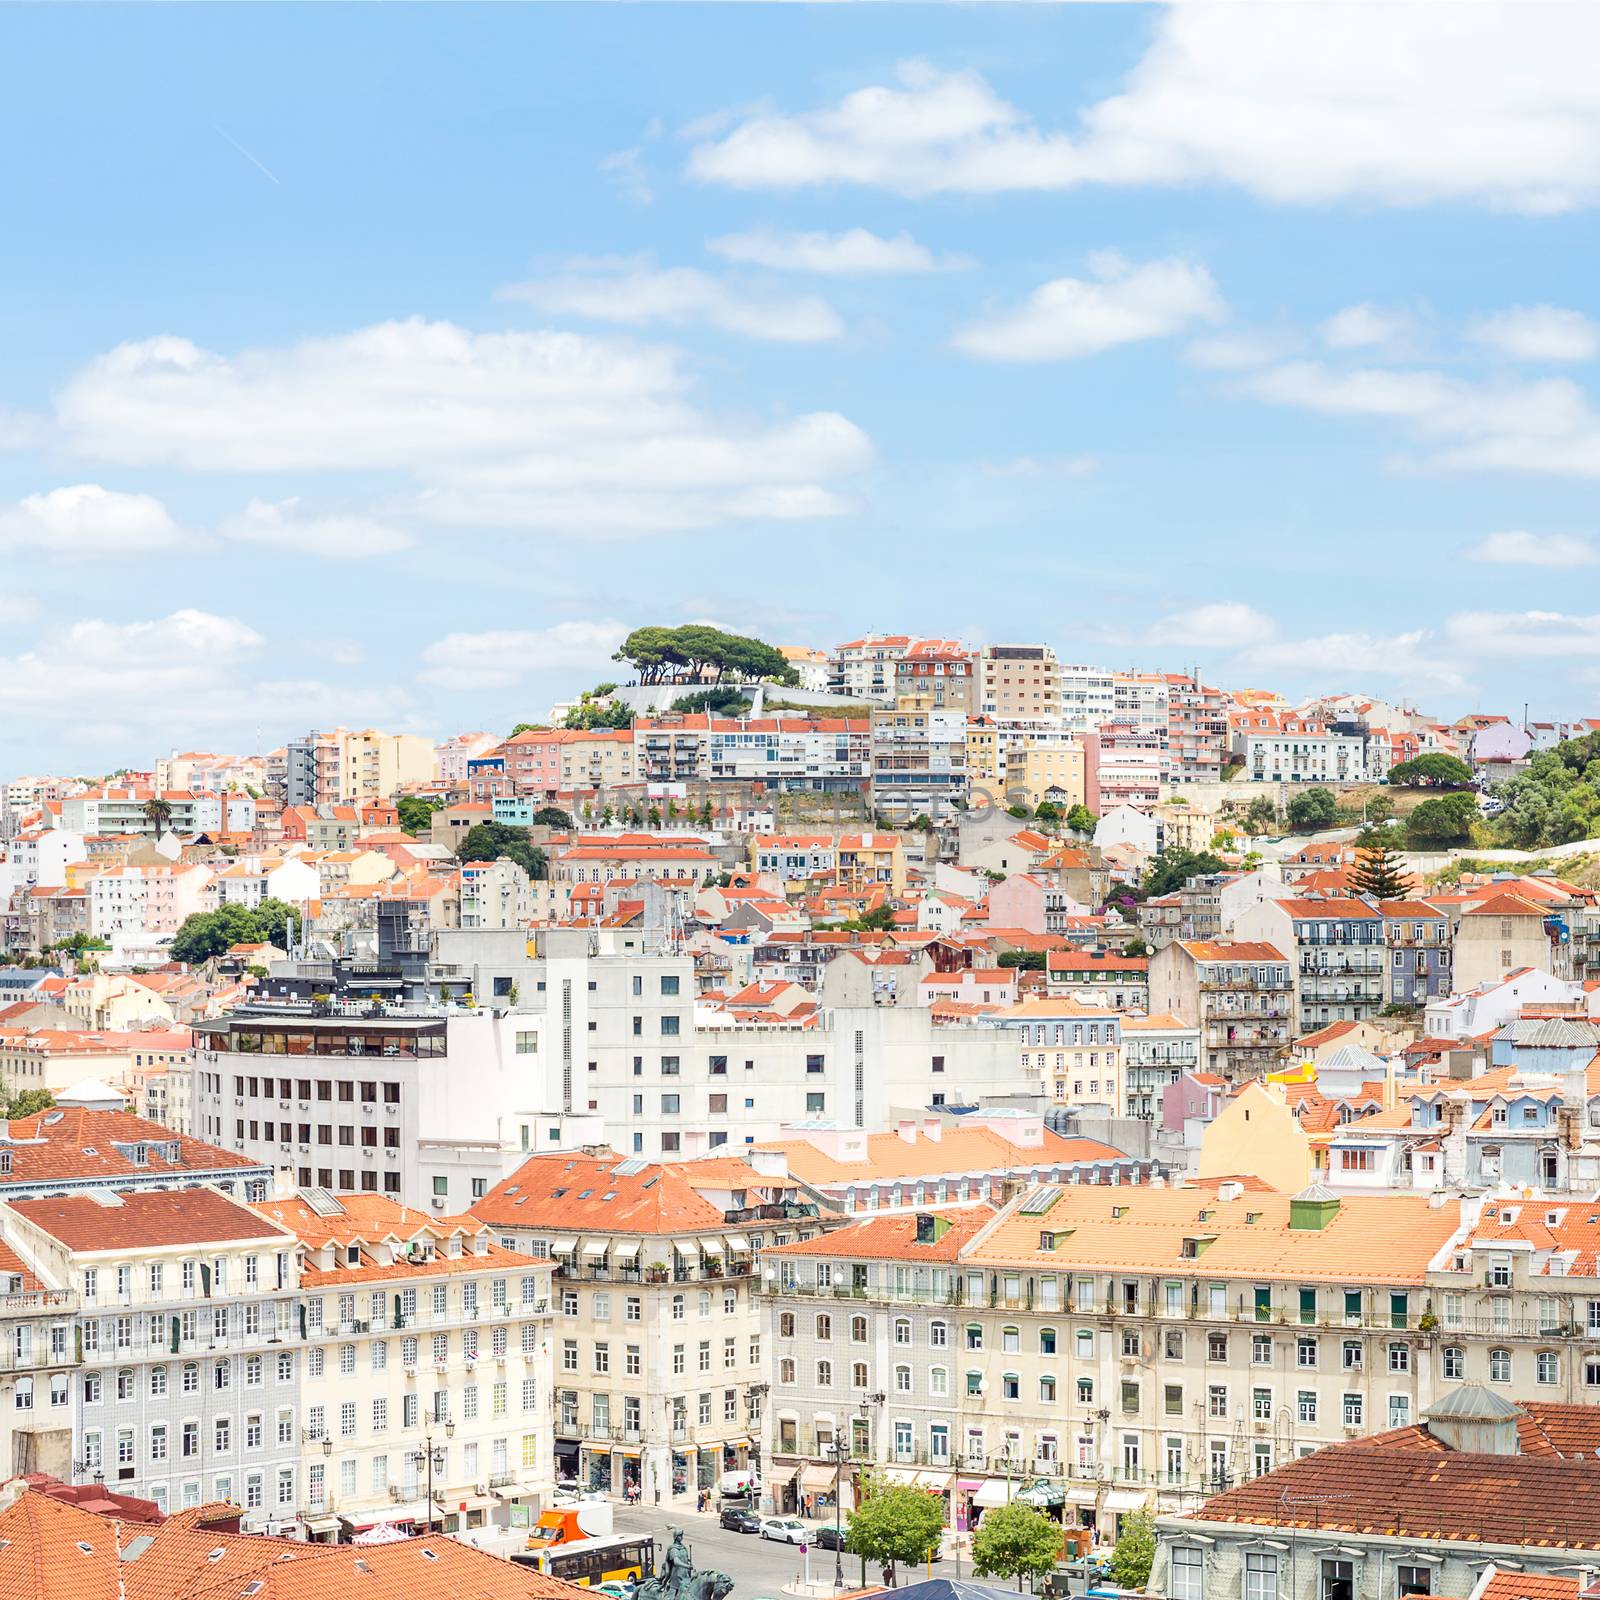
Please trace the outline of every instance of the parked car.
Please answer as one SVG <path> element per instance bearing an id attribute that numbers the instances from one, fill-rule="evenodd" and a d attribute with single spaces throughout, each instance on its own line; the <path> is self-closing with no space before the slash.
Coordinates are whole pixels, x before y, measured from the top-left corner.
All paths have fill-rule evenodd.
<path id="1" fill-rule="evenodd" d="M 833 1525 L 824 1525 L 815 1530 L 812 1541 L 815 1547 L 824 1550 L 848 1550 L 848 1531 Z"/>
<path id="2" fill-rule="evenodd" d="M 720 1512 L 720 1527 L 742 1534 L 758 1534 L 762 1532 L 762 1519 L 756 1514 L 748 1509 L 737 1507 L 726 1507 Z"/>
<path id="3" fill-rule="evenodd" d="M 760 1538 L 792 1544 L 808 1543 L 809 1531 L 801 1521 L 791 1518 L 769 1518 L 760 1522 Z"/>
<path id="4" fill-rule="evenodd" d="M 593 1586 L 596 1592 L 610 1596 L 612 1600 L 631 1600 L 635 1592 L 635 1584 L 622 1580 L 607 1580 Z"/>

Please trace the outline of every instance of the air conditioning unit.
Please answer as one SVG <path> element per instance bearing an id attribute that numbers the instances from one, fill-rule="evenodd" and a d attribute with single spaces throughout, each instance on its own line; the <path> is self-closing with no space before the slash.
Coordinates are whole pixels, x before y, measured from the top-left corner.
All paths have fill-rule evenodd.
<path id="1" fill-rule="evenodd" d="M 433 1196 L 431 1202 L 433 1208 L 439 1210 L 444 1210 L 446 1203 L 446 1198 L 442 1196 Z"/>

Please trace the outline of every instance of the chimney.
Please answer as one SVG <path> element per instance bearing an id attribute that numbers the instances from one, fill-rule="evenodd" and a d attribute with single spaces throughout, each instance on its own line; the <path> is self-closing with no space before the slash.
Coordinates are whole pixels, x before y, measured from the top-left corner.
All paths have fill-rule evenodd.
<path id="1" fill-rule="evenodd" d="M 1219 1201 L 1227 1202 L 1241 1198 L 1244 1192 L 1244 1187 L 1242 1183 L 1234 1180 L 1229 1180 L 1219 1184 L 1217 1192 Z"/>
<path id="2" fill-rule="evenodd" d="M 921 1129 L 923 1139 L 938 1143 L 942 1138 L 942 1123 L 939 1117 L 933 1116 L 922 1120 Z"/>
<path id="3" fill-rule="evenodd" d="M 917 1125 L 915 1121 L 910 1119 L 899 1119 L 896 1124 L 895 1130 L 899 1138 L 909 1145 L 915 1145 L 917 1138 Z"/>

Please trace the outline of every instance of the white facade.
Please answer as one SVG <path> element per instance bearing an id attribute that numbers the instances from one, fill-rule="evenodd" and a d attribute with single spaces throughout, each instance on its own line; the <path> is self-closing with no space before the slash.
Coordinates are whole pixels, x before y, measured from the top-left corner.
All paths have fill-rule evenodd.
<path id="1" fill-rule="evenodd" d="M 1091 666 L 1063 664 L 1058 668 L 1061 693 L 1061 716 L 1064 727 L 1074 732 L 1094 732 L 1102 722 L 1112 720 L 1117 714 L 1117 699 L 1115 677 L 1109 669 Z"/>

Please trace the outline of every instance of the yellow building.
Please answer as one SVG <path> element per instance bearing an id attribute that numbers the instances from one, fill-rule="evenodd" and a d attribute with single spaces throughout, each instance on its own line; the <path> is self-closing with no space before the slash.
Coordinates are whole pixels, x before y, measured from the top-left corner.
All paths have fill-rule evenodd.
<path id="1" fill-rule="evenodd" d="M 991 722 L 969 721 L 966 733 L 966 764 L 969 792 L 974 807 L 980 806 L 985 793 L 992 802 L 999 802 L 1002 796 L 1006 774 L 1005 767 L 1005 746 L 1000 729 Z"/>
<path id="2" fill-rule="evenodd" d="M 1085 803 L 1086 791 L 1085 754 L 1081 744 L 1055 742 L 1045 743 L 1029 739 L 1025 742 L 1019 756 L 1014 750 L 1006 761 L 1008 801 L 1022 801 L 1034 808 L 1051 797 L 1050 790 L 1060 791 L 1059 803 L 1067 808 Z"/>
<path id="3" fill-rule="evenodd" d="M 1201 1179 L 1253 1175 L 1281 1192 L 1296 1193 L 1310 1183 L 1315 1175 L 1312 1142 L 1289 1106 L 1283 1087 L 1277 1083 L 1251 1083 L 1229 1102 L 1203 1133 L 1198 1174 Z"/>

